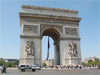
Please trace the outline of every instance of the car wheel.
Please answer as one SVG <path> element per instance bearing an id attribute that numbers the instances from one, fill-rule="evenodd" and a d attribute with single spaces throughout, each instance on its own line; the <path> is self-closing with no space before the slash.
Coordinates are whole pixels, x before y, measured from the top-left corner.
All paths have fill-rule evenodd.
<path id="1" fill-rule="evenodd" d="M 25 70 L 22 71 L 25 72 Z"/>
<path id="2" fill-rule="evenodd" d="M 32 69 L 32 72 L 36 71 L 34 70 L 36 69 Z"/>
<path id="3" fill-rule="evenodd" d="M 25 70 L 23 69 L 21 69 L 21 72 L 25 72 Z"/>

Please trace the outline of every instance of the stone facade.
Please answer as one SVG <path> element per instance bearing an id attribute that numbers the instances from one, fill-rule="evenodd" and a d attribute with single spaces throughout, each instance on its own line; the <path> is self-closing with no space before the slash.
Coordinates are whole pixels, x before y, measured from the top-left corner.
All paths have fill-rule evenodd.
<path id="1" fill-rule="evenodd" d="M 78 17 L 78 11 L 74 10 L 63 9 L 55 8 L 50 8 L 34 6 L 24 5 L 22 6 L 22 10 L 19 14 L 20 18 L 21 31 L 20 40 L 21 38 L 20 61 L 20 65 L 24 64 L 27 65 L 41 65 L 42 60 L 41 59 L 42 55 L 41 54 L 42 50 L 41 46 L 41 42 L 42 38 L 44 35 L 52 37 L 54 41 L 55 53 L 55 65 L 62 65 L 77 64 L 81 64 L 81 53 L 80 44 L 79 27 L 79 23 L 81 19 L 81 18 Z"/>

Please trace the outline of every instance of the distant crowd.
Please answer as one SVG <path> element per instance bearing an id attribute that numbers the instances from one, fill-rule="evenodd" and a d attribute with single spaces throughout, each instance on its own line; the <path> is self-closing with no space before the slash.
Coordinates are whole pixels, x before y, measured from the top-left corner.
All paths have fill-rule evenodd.
<path id="1" fill-rule="evenodd" d="M 57 66 L 54 65 L 52 66 L 46 66 L 41 68 L 49 69 L 47 68 L 54 69 L 52 68 L 59 69 L 84 69 L 89 68 L 87 69 L 95 68 L 99 68 L 100 70 L 100 65 L 92 66 L 94 65 L 83 66 L 85 65 L 55 65 Z"/>

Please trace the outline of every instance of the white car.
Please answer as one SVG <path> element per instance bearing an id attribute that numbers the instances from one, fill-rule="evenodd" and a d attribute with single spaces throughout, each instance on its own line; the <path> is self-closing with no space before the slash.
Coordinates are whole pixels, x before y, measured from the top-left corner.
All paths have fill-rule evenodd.
<path id="1" fill-rule="evenodd" d="M 35 68 L 37 70 L 41 70 L 41 68 L 37 66 L 33 65 L 32 68 Z"/>
<path id="2" fill-rule="evenodd" d="M 4 68 L 0 66 L 0 70 L 2 70 Z"/>
<path id="3" fill-rule="evenodd" d="M 36 68 L 37 70 L 41 70 L 41 69 L 38 65 Z"/>
<path id="4" fill-rule="evenodd" d="M 34 67 L 27 65 L 20 65 L 20 70 L 21 72 L 25 72 L 25 70 L 29 70 L 29 69 L 33 71 L 33 73 L 36 69 Z"/>

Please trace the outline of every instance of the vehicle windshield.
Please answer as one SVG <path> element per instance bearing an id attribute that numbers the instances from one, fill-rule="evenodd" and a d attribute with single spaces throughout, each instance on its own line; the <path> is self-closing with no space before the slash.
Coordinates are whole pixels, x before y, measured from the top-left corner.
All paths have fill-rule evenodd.
<path id="1" fill-rule="evenodd" d="M 21 65 L 20 67 L 25 67 L 25 65 Z"/>
<path id="2" fill-rule="evenodd" d="M 36 67 L 34 64 L 32 67 Z"/>

